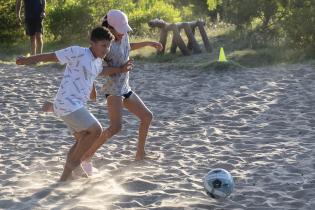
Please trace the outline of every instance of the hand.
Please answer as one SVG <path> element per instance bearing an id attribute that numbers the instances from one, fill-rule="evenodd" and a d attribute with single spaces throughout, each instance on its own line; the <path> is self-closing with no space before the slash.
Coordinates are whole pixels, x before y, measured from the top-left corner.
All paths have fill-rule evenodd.
<path id="1" fill-rule="evenodd" d="M 44 102 L 44 103 L 42 107 L 42 111 L 45 112 L 54 112 L 54 110 L 53 103 L 49 101 L 48 101 Z"/>
<path id="2" fill-rule="evenodd" d="M 16 64 L 19 65 L 26 65 L 35 64 L 36 62 L 30 58 L 28 57 L 22 56 L 18 56 L 16 59 Z"/>
<path id="3" fill-rule="evenodd" d="M 133 61 L 133 59 L 131 59 L 127 61 L 121 68 L 121 73 L 127 72 L 131 70 L 134 66 Z"/>
<path id="4" fill-rule="evenodd" d="M 26 57 L 24 56 L 18 56 L 16 59 L 16 64 L 19 65 L 25 65 L 26 63 Z"/>
<path id="5" fill-rule="evenodd" d="M 155 48 L 159 51 L 163 50 L 163 47 L 161 43 L 157 42 L 153 42 L 152 41 L 151 46 Z"/>
<path id="6" fill-rule="evenodd" d="M 90 94 L 90 100 L 96 102 L 97 96 L 97 92 L 95 86 L 95 84 L 93 84 L 93 86 L 92 90 Z"/>

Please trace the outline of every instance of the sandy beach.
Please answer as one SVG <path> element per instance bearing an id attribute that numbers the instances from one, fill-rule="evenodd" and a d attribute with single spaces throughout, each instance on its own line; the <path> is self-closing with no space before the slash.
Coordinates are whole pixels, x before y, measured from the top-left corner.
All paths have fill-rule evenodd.
<path id="1" fill-rule="evenodd" d="M 137 63 L 131 74 L 131 87 L 143 100 L 153 113 L 154 117 L 146 146 L 149 156 L 158 157 L 138 162 L 134 161 L 137 139 L 138 119 L 125 111 L 122 131 L 101 148 L 93 159 L 94 166 L 100 171 L 88 179 L 82 178 L 63 183 L 57 182 L 61 174 L 66 154 L 73 143 L 72 137 L 64 123 L 52 114 L 43 114 L 40 109 L 44 101 L 53 99 L 63 74 L 63 69 L 48 65 L 33 67 L 16 66 L 12 63 L 0 63 L 0 70 L 0 209 L 160 209 L 168 210 L 209 209 L 293 209 L 315 209 L 315 65 L 309 64 L 283 65 L 268 67 L 226 71 L 191 69 L 177 69 L 168 64 L 151 64 Z M 204 191 L 202 178 L 212 168 L 223 168 L 229 171 L 235 179 L 235 190 L 227 200 L 220 202 L 208 197 Z M 106 128 L 108 124 L 107 111 L 103 94 L 99 91 L 97 102 L 92 102 L 87 106 Z M 102 79 L 97 82 L 100 88 Z"/>

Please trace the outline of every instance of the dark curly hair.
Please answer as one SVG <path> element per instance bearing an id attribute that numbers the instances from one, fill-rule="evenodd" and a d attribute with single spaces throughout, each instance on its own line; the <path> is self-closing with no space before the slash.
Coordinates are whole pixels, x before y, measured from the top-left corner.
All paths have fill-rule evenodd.
<path id="1" fill-rule="evenodd" d="M 94 28 L 91 33 L 90 40 L 95 42 L 96 41 L 103 41 L 101 40 L 113 41 L 114 39 L 114 37 L 112 33 L 106 28 L 102 26 L 101 26 Z"/>

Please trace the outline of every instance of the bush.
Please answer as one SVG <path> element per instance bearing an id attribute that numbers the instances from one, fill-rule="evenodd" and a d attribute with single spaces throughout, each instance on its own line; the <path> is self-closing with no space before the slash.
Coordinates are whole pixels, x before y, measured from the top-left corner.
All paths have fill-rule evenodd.
<path id="1" fill-rule="evenodd" d="M 133 28 L 134 34 L 138 35 L 142 35 L 146 33 L 148 29 L 147 24 L 150 20 L 157 18 L 163 19 L 164 21 L 171 22 L 177 22 L 181 21 L 180 11 L 174 8 L 174 6 L 170 4 L 168 4 L 161 0 L 144 0 L 139 2 L 135 10 L 126 15 L 128 15 L 130 24 Z"/>
<path id="2" fill-rule="evenodd" d="M 0 5 L 0 41 L 3 42 L 12 42 L 17 40 L 18 38 L 23 36 L 23 28 L 19 26 L 18 25 L 16 21 L 17 19 L 15 12 L 15 0 L 5 0 L 7 1 L 2 1 Z M 23 12 L 20 13 L 23 14 Z"/>
<path id="3" fill-rule="evenodd" d="M 299 1 L 295 0 L 290 6 L 290 11 L 287 16 L 283 22 L 283 27 L 288 39 L 289 43 L 295 47 L 300 48 L 315 48 L 315 15 L 314 17 L 315 11 L 315 0 L 309 0 Z"/>
<path id="4" fill-rule="evenodd" d="M 58 4 L 50 8 L 48 12 L 47 23 L 47 29 L 49 33 L 53 35 L 54 39 L 60 39 L 64 40 L 77 39 L 87 37 L 88 30 L 101 23 L 101 18 L 111 9 L 119 9 L 125 12 L 129 19 L 129 23 L 133 29 L 133 34 L 140 35 L 146 34 L 149 30 L 147 24 L 151 19 L 160 18 L 170 22 L 176 22 L 181 20 L 179 10 L 176 10 L 172 4 L 168 4 L 161 0 L 141 0 L 136 3 L 126 0 L 117 1 L 115 0 L 109 0 L 105 3 L 101 0 L 93 0 L 87 1 L 81 0 L 79 1 L 67 1 L 67 4 Z"/>
<path id="5" fill-rule="evenodd" d="M 236 1 L 228 0 L 224 0 L 221 5 L 223 8 L 223 13 L 224 21 L 234 24 L 239 28 L 246 28 L 248 29 L 257 27 L 261 27 L 265 29 L 270 28 L 274 22 L 278 21 L 278 14 L 280 13 L 281 5 L 278 0 L 267 0 L 269 1 L 261 0 L 254 1 L 250 0 L 242 0 Z"/>
<path id="6" fill-rule="evenodd" d="M 82 4 L 65 4 L 65 5 L 52 8 L 49 12 L 46 20 L 47 24 L 47 29 L 54 37 L 54 39 L 61 39 L 66 41 L 71 39 L 88 38 L 88 32 L 90 29 L 93 22 L 93 18 L 91 14 L 91 9 Z"/>

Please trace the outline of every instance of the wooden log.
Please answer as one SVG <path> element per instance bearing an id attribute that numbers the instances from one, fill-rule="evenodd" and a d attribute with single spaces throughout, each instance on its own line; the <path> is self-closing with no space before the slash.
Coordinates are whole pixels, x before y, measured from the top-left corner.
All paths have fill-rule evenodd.
<path id="1" fill-rule="evenodd" d="M 181 29 L 185 29 L 183 28 L 187 27 L 187 25 L 192 28 L 198 27 L 197 26 L 198 21 L 197 23 L 197 21 L 193 21 L 191 22 L 184 22 L 176 23 L 176 27 L 177 26 L 179 30 Z"/>
<path id="2" fill-rule="evenodd" d="M 165 53 L 165 49 L 167 40 L 167 30 L 166 32 L 165 28 L 161 28 L 160 37 L 160 43 L 162 44 L 163 48 L 162 50 L 157 53 L 159 54 L 163 54 Z"/>
<path id="3" fill-rule="evenodd" d="M 169 31 L 173 31 L 173 36 L 172 40 L 171 49 L 170 48 L 171 53 L 176 53 L 176 50 L 178 46 L 179 48 L 183 54 L 184 55 L 188 55 L 190 54 L 190 50 L 194 53 L 199 53 L 201 52 L 201 48 L 195 38 L 195 28 L 198 27 L 206 50 L 210 52 L 212 51 L 206 32 L 204 28 L 205 24 L 204 21 L 199 21 L 201 20 L 196 21 L 179 23 L 168 23 L 160 19 L 156 19 L 149 21 L 148 25 L 151 27 L 157 27 L 161 29 L 160 37 L 160 41 L 163 46 L 163 50 L 159 53 L 164 55 L 165 51 L 165 48 L 167 39 L 167 35 Z M 188 42 L 187 47 L 180 35 L 180 29 L 184 29 L 186 34 L 188 38 Z"/>
<path id="4" fill-rule="evenodd" d="M 204 28 L 205 23 L 202 21 L 198 21 L 197 25 L 199 29 L 200 33 L 201 36 L 204 44 L 205 48 L 208 52 L 212 52 L 212 47 L 210 45 L 206 32 Z"/>
<path id="5" fill-rule="evenodd" d="M 191 44 L 190 40 L 188 40 L 187 48 L 190 50 L 194 49 L 193 48 L 192 43 Z M 195 36 L 195 30 L 196 26 L 191 28 L 193 29 L 192 30 L 193 36 Z"/>
<path id="6" fill-rule="evenodd" d="M 178 28 L 176 24 L 171 24 L 169 27 L 171 28 L 173 32 L 173 37 L 175 38 L 173 38 L 176 44 L 179 48 L 181 51 L 183 55 L 190 55 L 190 51 L 187 48 L 185 44 L 180 35 L 179 29 Z"/>
<path id="7" fill-rule="evenodd" d="M 174 35 L 175 34 L 173 34 L 171 46 L 170 51 L 173 55 L 174 54 L 176 53 L 177 46 L 176 39 Z"/>
<path id="8" fill-rule="evenodd" d="M 156 19 L 149 21 L 148 25 L 153 28 L 155 27 L 160 28 L 164 28 L 168 31 L 173 30 L 174 24 L 178 27 L 179 30 L 185 28 L 187 24 L 192 28 L 194 28 L 198 26 L 198 21 L 187 22 L 173 23 L 168 23 L 160 19 Z"/>
<path id="9" fill-rule="evenodd" d="M 161 28 L 160 33 L 160 43 L 162 44 L 163 48 L 162 50 L 157 53 L 159 54 L 163 54 L 165 53 L 165 49 L 167 40 L 167 36 L 168 30 L 166 30 L 166 26 L 168 25 L 164 20 L 160 19 L 156 19 L 149 21 L 148 25 L 151 27 L 156 27 Z"/>
<path id="10" fill-rule="evenodd" d="M 170 25 L 163 20 L 161 19 L 155 19 L 150 21 L 149 20 L 148 26 L 154 28 L 152 27 L 164 28 L 168 25 Z"/>
<path id="11" fill-rule="evenodd" d="M 189 50 L 189 46 L 188 48 L 189 45 L 192 49 L 193 53 L 201 53 L 201 49 L 197 41 L 194 36 L 193 31 L 192 33 L 191 26 L 187 23 L 183 23 L 183 27 L 185 31 L 188 38 L 188 43 L 187 47 Z"/>

